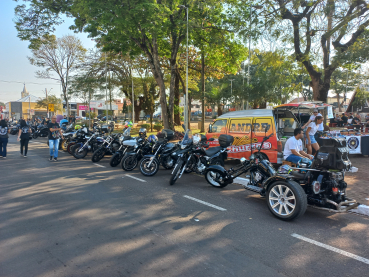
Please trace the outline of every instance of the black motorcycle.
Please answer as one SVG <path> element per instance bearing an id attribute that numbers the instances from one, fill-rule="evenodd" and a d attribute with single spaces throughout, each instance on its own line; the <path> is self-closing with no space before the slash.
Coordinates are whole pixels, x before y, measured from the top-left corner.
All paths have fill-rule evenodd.
<path id="1" fill-rule="evenodd" d="M 136 138 L 131 137 L 130 135 L 131 127 L 130 127 L 123 130 L 123 134 L 119 139 L 120 146 L 119 148 L 112 156 L 109 163 L 111 167 L 116 167 L 121 161 L 123 157 L 127 151 L 131 151 L 136 143 Z"/>
<path id="2" fill-rule="evenodd" d="M 32 136 L 35 140 L 38 137 L 47 137 L 49 133 L 49 130 L 47 126 L 45 125 L 38 125 L 36 130 L 34 131 L 36 132 L 33 132 Z"/>
<path id="3" fill-rule="evenodd" d="M 165 135 L 164 136 L 163 140 L 155 142 L 152 152 L 155 154 L 145 155 L 141 161 L 139 166 L 141 174 L 145 176 L 154 176 L 158 171 L 161 163 L 164 168 L 169 169 L 173 168 L 175 161 L 172 156 L 172 153 L 178 149 L 178 145 L 168 142 L 174 138 L 174 131 L 165 129 L 161 132 Z"/>
<path id="4" fill-rule="evenodd" d="M 66 148 L 68 153 L 72 155 L 73 155 L 72 150 L 73 146 L 78 143 L 84 143 L 86 140 L 86 136 L 94 134 L 87 129 L 87 127 L 84 127 L 80 129 L 73 133 L 73 135 L 68 135 L 68 143 Z M 63 144 L 62 147 L 63 148 L 64 148 Z"/>
<path id="5" fill-rule="evenodd" d="M 187 130 L 183 139 L 181 143 L 181 149 L 172 154 L 174 154 L 178 156 L 172 175 L 170 179 L 170 185 L 172 185 L 185 173 L 194 172 L 198 174 L 203 174 L 206 168 L 213 164 L 224 165 L 224 159 L 227 157 L 226 148 L 232 144 L 233 140 L 233 136 L 222 135 L 219 137 L 220 145 L 222 146 L 211 148 L 207 150 L 209 146 L 207 143 L 206 137 L 202 135 L 198 135 L 192 136 L 191 130 Z M 228 143 L 225 147 L 222 142 L 223 140 L 223 136 L 224 136 L 228 139 Z"/>
<path id="6" fill-rule="evenodd" d="M 71 152 L 73 156 L 77 159 L 80 159 L 85 157 L 89 151 L 93 152 L 99 148 L 103 142 L 103 140 L 101 137 L 100 138 L 98 133 L 94 133 L 89 137 L 87 136 L 85 137 L 86 141 L 84 142 L 78 142 L 71 147 Z"/>
<path id="7" fill-rule="evenodd" d="M 138 137 L 136 144 L 133 147 L 132 151 L 127 152 L 122 159 L 121 164 L 123 170 L 127 171 L 131 171 L 135 169 L 138 163 L 144 156 L 152 153 L 152 149 L 153 149 L 152 145 L 146 139 Z"/>
<path id="8" fill-rule="evenodd" d="M 91 160 L 95 163 L 99 161 L 106 155 L 113 155 L 120 147 L 119 139 L 120 135 L 116 134 L 112 134 L 112 135 L 107 136 L 103 141 L 102 145 L 93 153 Z"/>

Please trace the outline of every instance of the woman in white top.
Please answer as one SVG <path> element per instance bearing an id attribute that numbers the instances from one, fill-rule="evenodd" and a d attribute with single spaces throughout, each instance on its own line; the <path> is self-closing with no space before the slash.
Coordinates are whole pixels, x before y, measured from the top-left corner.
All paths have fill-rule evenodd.
<path id="1" fill-rule="evenodd" d="M 314 135 L 318 130 L 319 125 L 323 122 L 323 117 L 321 116 L 316 116 L 314 121 L 310 123 L 307 129 L 306 134 L 307 139 L 306 141 L 308 154 L 312 154 L 312 147 L 317 151 L 320 149 L 319 145 L 315 139 Z"/>

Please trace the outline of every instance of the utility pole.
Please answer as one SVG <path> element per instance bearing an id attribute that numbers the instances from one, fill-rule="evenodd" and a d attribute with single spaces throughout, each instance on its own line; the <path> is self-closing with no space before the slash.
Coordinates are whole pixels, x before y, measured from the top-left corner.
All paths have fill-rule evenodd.
<path id="1" fill-rule="evenodd" d="M 231 93 L 230 102 L 232 103 L 233 88 L 233 81 L 236 79 L 230 79 L 231 85 Z"/>
<path id="2" fill-rule="evenodd" d="M 131 67 L 131 71 L 132 87 L 132 121 L 133 125 L 135 121 L 134 118 L 134 87 L 133 76 L 132 69 Z"/>
<path id="3" fill-rule="evenodd" d="M 105 55 L 105 69 L 106 85 L 106 99 L 105 103 L 106 111 L 106 123 L 108 123 L 108 107 L 107 103 L 108 91 L 108 87 L 107 72 L 106 57 L 106 53 L 104 53 Z"/>

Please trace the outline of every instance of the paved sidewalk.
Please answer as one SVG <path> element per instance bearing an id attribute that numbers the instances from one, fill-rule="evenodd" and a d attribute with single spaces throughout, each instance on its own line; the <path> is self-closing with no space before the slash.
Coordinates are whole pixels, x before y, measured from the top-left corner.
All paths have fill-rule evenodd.
<path id="1" fill-rule="evenodd" d="M 369 205 L 369 159 L 367 156 L 359 155 L 350 155 L 349 157 L 351 161 L 353 166 L 358 168 L 358 172 L 354 173 L 346 173 L 345 180 L 348 184 L 347 193 L 350 198 L 357 200 L 360 204 Z"/>

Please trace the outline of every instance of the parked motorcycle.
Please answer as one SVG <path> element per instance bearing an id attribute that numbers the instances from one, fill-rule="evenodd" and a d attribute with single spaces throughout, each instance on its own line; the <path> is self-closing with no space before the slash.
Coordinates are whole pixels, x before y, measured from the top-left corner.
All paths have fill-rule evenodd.
<path id="1" fill-rule="evenodd" d="M 118 150 L 113 154 L 110 160 L 110 166 L 112 167 L 116 167 L 120 162 L 121 164 L 122 159 L 127 152 L 131 151 L 136 143 L 138 138 L 131 137 L 130 135 L 131 127 L 127 127 L 123 132 L 123 135 L 119 138 L 120 146 Z"/>
<path id="2" fill-rule="evenodd" d="M 49 130 L 47 126 L 45 125 L 38 125 L 36 130 L 35 131 L 34 133 L 33 131 L 32 138 L 36 139 L 38 137 L 47 137 L 49 133 Z"/>
<path id="3" fill-rule="evenodd" d="M 164 168 L 169 169 L 173 168 L 175 162 L 172 157 L 171 154 L 177 149 L 177 145 L 168 142 L 174 138 L 174 131 L 165 129 L 161 132 L 164 134 L 164 138 L 162 141 L 158 141 L 156 136 L 152 135 L 148 139 L 150 143 L 155 143 L 152 150 L 154 154 L 146 155 L 143 158 L 140 163 L 140 172 L 145 176 L 154 176 L 158 171 L 161 163 Z"/>
<path id="4" fill-rule="evenodd" d="M 71 148 L 71 152 L 73 156 L 77 159 L 79 159 L 83 158 L 87 155 L 88 151 L 92 151 L 93 152 L 99 148 L 103 142 L 103 138 L 99 137 L 99 133 L 94 133 L 89 137 L 85 136 L 86 141 L 84 142 L 78 142 L 74 145 Z"/>
<path id="5" fill-rule="evenodd" d="M 113 155 L 120 147 L 119 139 L 120 135 L 115 134 L 111 134 L 105 138 L 102 144 L 93 154 L 91 160 L 95 163 L 99 161 L 106 155 Z"/>
<path id="6" fill-rule="evenodd" d="M 233 142 L 233 136 L 225 135 L 221 135 L 219 138 L 219 142 L 221 146 L 211 148 L 207 150 L 205 149 L 209 147 L 207 143 L 206 137 L 202 135 L 196 135 L 192 136 L 192 132 L 188 129 L 181 143 L 181 149 L 175 153 L 178 157 L 176 164 L 172 173 L 170 181 L 170 185 L 172 185 L 183 175 L 181 174 L 191 172 L 193 171 L 198 174 L 203 174 L 208 167 L 213 164 L 224 165 L 224 160 L 227 156 L 226 150 Z M 226 143 L 223 143 L 224 139 L 226 140 Z"/>

